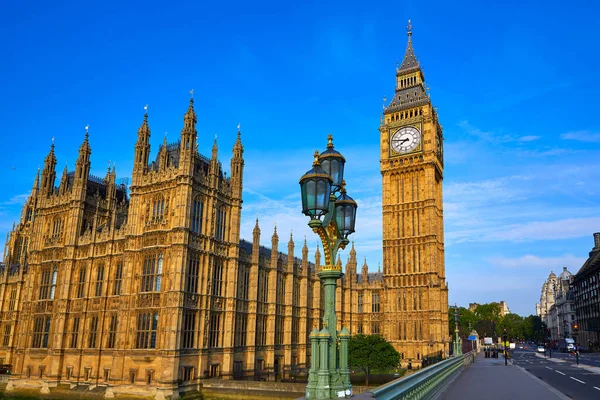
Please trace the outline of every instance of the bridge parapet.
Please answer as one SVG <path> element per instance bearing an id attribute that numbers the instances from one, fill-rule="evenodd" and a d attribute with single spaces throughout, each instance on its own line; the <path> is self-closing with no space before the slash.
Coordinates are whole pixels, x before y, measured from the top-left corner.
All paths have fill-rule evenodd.
<path id="1" fill-rule="evenodd" d="M 385 400 L 399 399 L 422 400 L 431 399 L 445 385 L 463 369 L 467 365 L 474 362 L 476 354 L 475 350 L 465 354 L 452 357 L 446 360 L 437 363 L 418 372 L 397 379 L 379 387 L 352 397 L 357 400 L 366 400 L 370 399 Z"/>

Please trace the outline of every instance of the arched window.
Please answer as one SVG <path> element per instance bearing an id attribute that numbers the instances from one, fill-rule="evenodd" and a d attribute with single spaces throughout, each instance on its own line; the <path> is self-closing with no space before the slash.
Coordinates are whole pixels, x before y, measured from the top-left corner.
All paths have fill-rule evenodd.
<path id="1" fill-rule="evenodd" d="M 56 286 L 57 280 L 57 269 L 55 268 L 52 272 L 50 290 L 50 299 L 54 299 L 55 295 Z"/>
<path id="2" fill-rule="evenodd" d="M 55 294 L 57 278 L 57 267 L 52 270 L 48 270 L 42 271 L 39 289 L 39 300 L 54 299 Z"/>
<path id="3" fill-rule="evenodd" d="M 225 240 L 226 232 L 226 212 L 224 207 L 221 207 L 217 213 L 216 230 L 215 234 L 215 238 L 218 240 Z"/>
<path id="4" fill-rule="evenodd" d="M 155 221 L 159 221 L 163 219 L 164 217 L 165 205 L 165 201 L 163 197 L 162 196 L 158 196 L 158 197 L 154 199 L 152 207 L 152 220 Z"/>
<path id="5" fill-rule="evenodd" d="M 154 255 L 146 256 L 144 260 L 142 273 L 141 278 L 141 285 L 140 292 L 147 292 L 160 291 L 161 289 L 162 278 L 163 260 L 163 254 Z"/>
<path id="6" fill-rule="evenodd" d="M 137 331 L 136 344 L 136 348 L 156 348 L 156 342 L 158 323 L 158 313 L 140 313 L 138 316 Z"/>
<path id="7" fill-rule="evenodd" d="M 200 197 L 197 197 L 194 201 L 192 207 L 191 230 L 192 232 L 197 233 L 201 233 L 202 231 L 203 206 L 203 203 Z"/>

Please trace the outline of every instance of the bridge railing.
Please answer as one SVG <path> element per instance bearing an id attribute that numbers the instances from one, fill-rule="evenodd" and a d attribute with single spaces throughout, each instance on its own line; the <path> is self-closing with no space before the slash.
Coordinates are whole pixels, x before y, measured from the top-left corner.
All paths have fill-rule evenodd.
<path id="1" fill-rule="evenodd" d="M 440 389 L 462 370 L 463 367 L 474 362 L 476 353 L 472 350 L 471 352 L 439 362 L 418 372 L 397 379 L 386 384 L 353 397 L 357 400 L 377 399 L 382 400 L 400 399 L 421 400 L 431 399 Z"/>

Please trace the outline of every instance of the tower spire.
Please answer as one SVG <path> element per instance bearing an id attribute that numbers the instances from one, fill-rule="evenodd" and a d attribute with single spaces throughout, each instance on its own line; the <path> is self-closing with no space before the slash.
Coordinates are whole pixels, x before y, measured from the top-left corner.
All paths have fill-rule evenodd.
<path id="1" fill-rule="evenodd" d="M 398 69 L 397 67 L 397 73 L 404 72 L 411 69 L 419 69 L 419 63 L 416 58 L 413 47 L 412 42 L 412 27 L 411 20 L 408 20 L 407 30 L 407 34 L 408 38 L 407 45 L 404 57 L 402 63 Z"/>

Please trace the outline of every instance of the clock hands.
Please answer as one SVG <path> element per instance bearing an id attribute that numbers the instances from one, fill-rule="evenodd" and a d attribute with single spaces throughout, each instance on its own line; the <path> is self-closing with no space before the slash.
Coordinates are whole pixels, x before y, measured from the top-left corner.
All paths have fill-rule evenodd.
<path id="1" fill-rule="evenodd" d="M 404 142 L 406 142 L 410 140 L 410 138 L 406 138 L 406 139 L 401 140 L 399 139 L 395 139 L 397 140 L 392 139 L 392 142 L 401 142 L 401 146 Z"/>

